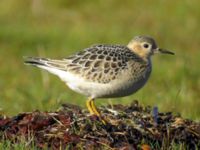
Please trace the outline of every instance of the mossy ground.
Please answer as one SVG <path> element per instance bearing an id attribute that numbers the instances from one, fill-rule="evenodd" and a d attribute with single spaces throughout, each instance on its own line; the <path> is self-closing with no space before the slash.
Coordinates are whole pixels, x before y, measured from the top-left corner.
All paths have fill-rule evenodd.
<path id="1" fill-rule="evenodd" d="M 10 141 L 10 146 L 22 143 L 25 143 L 26 148 L 33 148 L 31 147 L 46 149 L 89 149 L 142 149 L 146 150 L 145 147 L 152 149 L 171 149 L 175 147 L 181 147 L 184 149 L 194 150 L 200 148 L 200 123 L 195 122 L 187 119 L 183 119 L 180 115 L 169 113 L 162 113 L 154 110 L 154 112 L 151 107 L 141 107 L 136 100 L 132 104 L 127 106 L 123 105 L 116 105 L 104 107 L 100 109 L 102 116 L 107 123 L 105 125 L 97 116 L 89 115 L 87 111 L 82 109 L 78 106 L 69 104 L 65 104 L 60 110 L 53 112 L 45 112 L 37 111 L 26 113 L 22 113 L 11 118 L 3 116 L 1 116 L 0 123 L 0 138 L 1 142 Z"/>

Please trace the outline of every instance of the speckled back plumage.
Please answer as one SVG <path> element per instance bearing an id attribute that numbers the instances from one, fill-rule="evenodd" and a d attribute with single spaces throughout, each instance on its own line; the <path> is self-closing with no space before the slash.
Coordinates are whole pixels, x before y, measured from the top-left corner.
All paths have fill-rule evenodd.
<path id="1" fill-rule="evenodd" d="M 114 80 L 120 76 L 123 72 L 127 72 L 128 70 L 131 74 L 132 72 L 132 77 L 136 79 L 138 78 L 137 76 L 141 74 L 143 72 L 145 73 L 147 62 L 146 62 L 125 46 L 117 45 L 94 45 L 81 51 L 76 54 L 66 58 L 62 60 L 46 60 L 46 64 L 47 64 L 53 67 L 76 74 L 84 78 L 89 81 L 101 83 L 108 83 Z M 129 66 L 130 65 L 134 66 L 133 68 Z"/>

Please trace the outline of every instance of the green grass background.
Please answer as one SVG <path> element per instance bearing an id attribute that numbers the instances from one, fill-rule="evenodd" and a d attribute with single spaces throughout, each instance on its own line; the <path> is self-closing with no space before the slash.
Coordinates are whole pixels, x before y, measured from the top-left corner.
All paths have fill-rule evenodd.
<path id="1" fill-rule="evenodd" d="M 54 58 L 60 58 L 65 57 L 91 45 L 97 43 L 127 44 L 132 37 L 136 35 L 150 35 L 155 38 L 159 46 L 173 51 L 177 54 L 175 56 L 161 55 L 157 55 L 153 57 L 153 71 L 150 79 L 144 88 L 135 94 L 124 98 L 110 99 L 108 100 L 104 99 L 96 101 L 98 105 L 106 105 L 109 103 L 121 103 L 128 104 L 135 99 L 139 100 L 142 105 L 158 106 L 160 111 L 171 111 L 181 113 L 183 117 L 200 120 L 200 32 L 199 28 L 200 22 L 200 1 L 190 0 L 173 1 L 169 0 L 100 0 L 14 0 L 1 0 L 0 7 L 0 113 L 7 115 L 14 115 L 21 112 L 28 111 L 32 111 L 36 109 L 43 110 L 56 110 L 61 104 L 66 102 L 80 105 L 85 108 L 85 97 L 72 91 L 62 82 L 57 77 L 39 69 L 32 67 L 23 65 L 23 56 L 40 56 Z"/>

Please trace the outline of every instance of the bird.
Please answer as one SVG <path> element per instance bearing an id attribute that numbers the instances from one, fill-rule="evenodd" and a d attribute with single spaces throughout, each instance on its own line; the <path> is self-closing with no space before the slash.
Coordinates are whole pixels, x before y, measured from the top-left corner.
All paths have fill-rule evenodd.
<path id="1" fill-rule="evenodd" d="M 76 92 L 86 96 L 87 98 L 86 105 L 91 115 L 96 115 L 101 119 L 104 124 L 105 122 L 95 104 L 94 100 L 98 98 L 114 98 L 128 96 L 136 92 L 144 86 L 148 80 L 152 71 L 151 55 L 152 56 L 157 53 L 168 54 L 174 55 L 175 53 L 171 51 L 164 49 L 158 47 L 155 41 L 152 37 L 145 35 L 141 35 L 139 36 L 135 36 L 127 45 L 113 44 L 96 44 L 82 50 L 70 56 L 60 59 L 54 59 L 39 57 L 24 57 L 24 63 L 28 65 L 32 65 L 48 71 L 49 72 L 57 76 L 68 85 L 69 88 Z"/>

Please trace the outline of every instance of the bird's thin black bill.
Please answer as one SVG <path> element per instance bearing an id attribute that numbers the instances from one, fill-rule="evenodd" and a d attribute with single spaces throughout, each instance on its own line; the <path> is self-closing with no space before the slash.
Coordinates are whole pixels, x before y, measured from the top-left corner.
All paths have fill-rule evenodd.
<path id="1" fill-rule="evenodd" d="M 165 54 L 175 55 L 175 53 L 168 50 L 163 49 L 159 49 L 159 52 Z"/>

